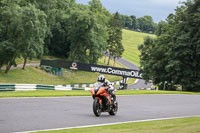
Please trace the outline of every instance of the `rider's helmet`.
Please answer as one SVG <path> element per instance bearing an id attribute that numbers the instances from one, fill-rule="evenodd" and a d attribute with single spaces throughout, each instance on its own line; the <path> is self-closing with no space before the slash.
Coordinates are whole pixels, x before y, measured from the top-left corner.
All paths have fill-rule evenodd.
<path id="1" fill-rule="evenodd" d="M 105 82 L 105 78 L 104 75 L 100 75 L 97 80 L 99 82 L 104 83 Z"/>

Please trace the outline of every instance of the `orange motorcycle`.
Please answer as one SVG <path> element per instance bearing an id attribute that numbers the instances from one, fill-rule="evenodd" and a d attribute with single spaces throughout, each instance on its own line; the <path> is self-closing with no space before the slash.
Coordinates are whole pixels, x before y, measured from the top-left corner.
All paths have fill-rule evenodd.
<path id="1" fill-rule="evenodd" d="M 101 115 L 102 112 L 107 112 L 111 115 L 116 115 L 118 108 L 118 104 L 116 100 L 114 102 L 112 97 L 111 99 L 111 96 L 109 92 L 107 91 L 106 87 L 101 86 L 101 83 L 99 83 L 96 87 L 91 89 L 90 91 L 92 94 L 93 100 L 94 98 L 93 105 L 93 111 L 94 113 L 97 117 Z"/>

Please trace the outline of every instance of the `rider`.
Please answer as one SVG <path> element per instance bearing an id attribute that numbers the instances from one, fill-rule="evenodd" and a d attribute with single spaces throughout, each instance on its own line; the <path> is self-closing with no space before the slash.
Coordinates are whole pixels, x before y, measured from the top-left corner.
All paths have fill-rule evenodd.
<path id="1" fill-rule="evenodd" d="M 109 80 L 105 79 L 104 75 L 100 75 L 99 77 L 98 75 L 97 82 L 99 82 L 103 85 L 102 86 L 106 88 L 106 89 L 109 93 L 113 99 L 113 103 L 116 99 L 116 97 L 114 93 L 115 91 L 115 89 L 113 85 Z"/>

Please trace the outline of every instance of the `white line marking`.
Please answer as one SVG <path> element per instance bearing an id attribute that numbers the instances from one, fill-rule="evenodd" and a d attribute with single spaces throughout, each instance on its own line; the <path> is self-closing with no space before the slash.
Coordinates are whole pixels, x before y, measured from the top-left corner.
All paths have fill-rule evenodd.
<path id="1" fill-rule="evenodd" d="M 188 116 L 174 117 L 162 118 L 152 119 L 140 120 L 132 121 L 118 122 L 114 123 L 100 124 L 92 125 L 78 126 L 70 127 L 60 128 L 50 129 L 38 130 L 30 131 L 16 132 L 17 133 L 26 133 L 37 132 L 46 131 L 50 131 L 65 130 L 70 129 L 83 128 L 94 127 L 105 126 L 110 125 L 123 124 L 130 123 L 143 122 L 154 121 L 163 120 L 167 120 L 181 118 L 189 118 L 196 117 L 200 117 L 200 115 L 191 115 L 193 116 Z"/>

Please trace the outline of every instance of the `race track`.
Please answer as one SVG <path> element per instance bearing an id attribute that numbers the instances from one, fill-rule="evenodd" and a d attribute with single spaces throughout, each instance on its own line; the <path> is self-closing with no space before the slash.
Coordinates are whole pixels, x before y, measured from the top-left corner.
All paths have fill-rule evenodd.
<path id="1" fill-rule="evenodd" d="M 88 125 L 103 124 L 108 123 L 129 121 L 150 119 L 161 118 L 185 116 L 200 115 L 200 95 L 135 95 L 133 96 L 118 96 L 117 99 L 119 103 L 119 110 L 116 116 L 109 116 L 108 113 L 103 113 L 101 117 L 95 117 L 92 110 L 92 103 L 93 101 L 91 97 L 69 97 L 47 98 L 0 98 L 0 133 L 20 132 L 27 131 L 61 128 Z"/>
<path id="2" fill-rule="evenodd" d="M 151 88 L 153 84 L 151 83 L 145 83 L 145 80 L 141 79 L 139 79 L 137 83 L 133 84 L 128 86 L 128 89 L 136 89 L 147 88 Z M 117 59 L 117 61 L 130 69 L 139 70 L 139 67 L 125 59 L 121 58 Z"/>

